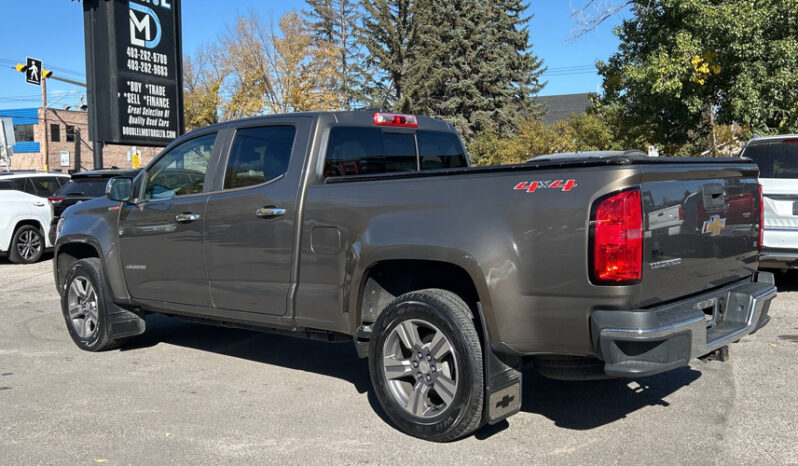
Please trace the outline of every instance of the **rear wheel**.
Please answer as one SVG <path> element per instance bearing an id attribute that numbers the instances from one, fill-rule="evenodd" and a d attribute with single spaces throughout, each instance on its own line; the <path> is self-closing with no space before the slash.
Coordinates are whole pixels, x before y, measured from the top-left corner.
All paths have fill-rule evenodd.
<path id="1" fill-rule="evenodd" d="M 21 264 L 29 264 L 34 263 L 40 260 L 44 252 L 45 246 L 45 241 L 41 231 L 38 227 L 31 225 L 23 225 L 16 230 L 12 239 L 11 246 L 9 252 L 9 260 L 14 263 Z"/>
<path id="2" fill-rule="evenodd" d="M 471 433 L 481 426 L 482 419 L 484 388 L 482 364 L 482 351 L 470 308 L 456 295 L 445 290 L 429 289 L 404 294 L 393 301 L 379 317 L 374 325 L 375 333 L 370 344 L 370 373 L 378 400 L 392 421 L 402 430 L 411 435 L 433 441 L 451 441 Z"/>

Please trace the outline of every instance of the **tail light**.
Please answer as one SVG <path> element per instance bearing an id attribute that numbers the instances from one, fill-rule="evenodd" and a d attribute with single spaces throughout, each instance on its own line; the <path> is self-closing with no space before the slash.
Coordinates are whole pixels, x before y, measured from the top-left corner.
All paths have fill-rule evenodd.
<path id="1" fill-rule="evenodd" d="M 639 282 L 642 276 L 643 235 L 641 194 L 638 188 L 611 195 L 600 200 L 594 205 L 591 226 L 591 248 L 592 252 L 591 281 L 596 284 L 609 285 L 627 285 Z"/>
<path id="2" fill-rule="evenodd" d="M 54 196 L 52 197 L 48 197 L 48 202 L 49 202 L 51 206 L 56 206 L 60 204 L 64 199 L 63 197 Z"/>
<path id="3" fill-rule="evenodd" d="M 408 127 L 414 128 L 418 127 L 417 117 L 414 115 L 387 113 L 374 113 L 373 118 L 375 125 L 385 126 Z"/>
<path id="4" fill-rule="evenodd" d="M 763 237 L 765 220 L 764 207 L 764 200 L 762 187 L 761 183 L 758 187 L 759 195 L 759 220 L 758 243 L 758 251 L 761 252 L 763 244 Z"/>

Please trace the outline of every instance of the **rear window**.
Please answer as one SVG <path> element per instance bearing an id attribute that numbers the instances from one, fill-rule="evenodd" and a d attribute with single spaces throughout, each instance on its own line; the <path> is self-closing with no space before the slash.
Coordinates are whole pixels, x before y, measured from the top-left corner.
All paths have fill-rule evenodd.
<path id="1" fill-rule="evenodd" d="M 36 195 L 42 197 L 48 197 L 53 195 L 61 186 L 61 184 L 58 177 L 31 177 L 30 180 L 35 188 Z"/>
<path id="2" fill-rule="evenodd" d="M 436 131 L 392 132 L 388 129 L 355 127 L 336 127 L 331 130 L 324 170 L 324 177 L 379 174 L 462 167 L 467 166 L 464 148 L 456 134 Z"/>
<path id="3" fill-rule="evenodd" d="M 109 178 L 78 178 L 70 181 L 63 185 L 55 194 L 55 196 L 64 197 L 70 196 L 81 197 L 99 197 L 104 195 L 105 189 L 108 179 Z"/>
<path id="4" fill-rule="evenodd" d="M 778 142 L 770 144 L 761 144 L 752 146 L 746 149 L 743 155 L 750 158 L 759 166 L 761 178 L 798 178 L 798 139 L 787 142 Z"/>

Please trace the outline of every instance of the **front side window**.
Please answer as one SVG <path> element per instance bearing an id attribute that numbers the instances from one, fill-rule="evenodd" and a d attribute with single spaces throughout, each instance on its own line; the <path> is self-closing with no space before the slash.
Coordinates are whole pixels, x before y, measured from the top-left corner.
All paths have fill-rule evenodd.
<path id="1" fill-rule="evenodd" d="M 144 189 L 143 200 L 160 199 L 203 192 L 206 172 L 213 150 L 216 137 L 215 133 L 189 140 L 175 147 L 157 161 L 147 173 Z"/>
<path id="2" fill-rule="evenodd" d="M 55 142 L 59 142 L 61 141 L 60 132 L 60 125 L 56 124 L 51 124 L 50 127 L 51 141 Z"/>
<path id="3" fill-rule="evenodd" d="M 75 127 L 67 124 L 66 129 L 66 141 L 69 142 L 74 142 L 75 140 L 76 130 L 75 132 Z"/>
<path id="4" fill-rule="evenodd" d="M 287 170 L 293 145 L 295 130 L 294 126 L 270 126 L 266 127 L 247 128 L 238 130 L 233 143 L 224 178 L 224 189 L 238 188 L 260 184 L 274 179 L 284 174 Z"/>

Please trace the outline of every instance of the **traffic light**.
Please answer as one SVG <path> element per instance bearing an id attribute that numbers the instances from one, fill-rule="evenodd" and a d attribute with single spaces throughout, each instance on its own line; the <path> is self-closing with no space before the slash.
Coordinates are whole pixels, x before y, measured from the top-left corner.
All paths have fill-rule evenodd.
<path id="1" fill-rule="evenodd" d="M 27 71 L 27 66 L 22 64 L 17 64 L 15 67 L 16 70 L 23 73 Z"/>

